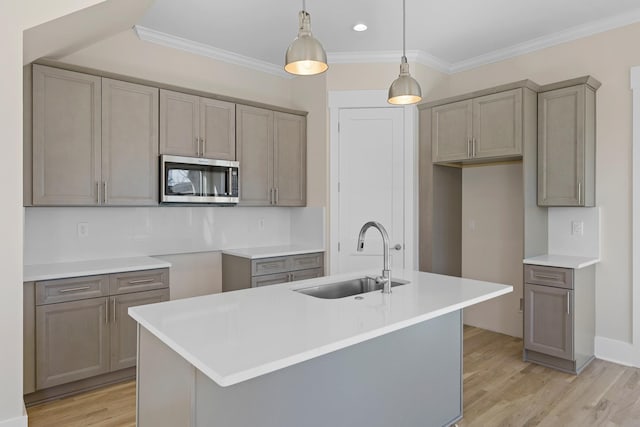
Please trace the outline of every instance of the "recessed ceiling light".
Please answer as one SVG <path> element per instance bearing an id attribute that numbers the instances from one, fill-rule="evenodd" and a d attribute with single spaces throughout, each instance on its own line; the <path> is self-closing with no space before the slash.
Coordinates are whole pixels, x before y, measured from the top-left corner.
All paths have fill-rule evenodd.
<path id="1" fill-rule="evenodd" d="M 367 30 L 368 26 L 362 23 L 357 23 L 359 24 L 354 25 L 353 30 L 357 32 L 361 32 Z"/>

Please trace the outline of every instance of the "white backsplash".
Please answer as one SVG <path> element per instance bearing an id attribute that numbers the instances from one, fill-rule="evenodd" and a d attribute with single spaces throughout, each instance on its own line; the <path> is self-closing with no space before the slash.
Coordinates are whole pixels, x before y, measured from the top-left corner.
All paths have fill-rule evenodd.
<path id="1" fill-rule="evenodd" d="M 558 255 L 570 255 L 600 258 L 600 225 L 599 221 L 600 213 L 598 207 L 591 208 L 569 207 L 548 208 L 548 253 Z M 572 222 L 581 222 L 583 225 L 583 234 L 576 234 L 572 232 Z"/>
<path id="2" fill-rule="evenodd" d="M 220 207 L 72 207 L 38 208 L 25 208 L 25 243 L 24 264 L 36 264 L 93 259 L 213 251 L 235 247 L 284 245 L 305 240 L 310 244 L 324 246 L 324 208 Z M 86 222 L 88 230 L 88 237 L 79 237 L 78 226 Z M 292 234 L 302 233 L 300 237 Z"/>

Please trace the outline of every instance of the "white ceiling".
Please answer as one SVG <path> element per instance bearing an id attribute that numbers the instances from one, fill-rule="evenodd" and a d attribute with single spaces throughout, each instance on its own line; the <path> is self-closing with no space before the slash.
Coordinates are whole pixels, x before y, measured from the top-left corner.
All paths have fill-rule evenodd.
<path id="1" fill-rule="evenodd" d="M 406 0 L 407 18 L 407 50 L 412 58 L 449 72 L 466 68 L 634 22 L 640 21 L 640 0 Z M 166 41 L 176 36 L 182 45 L 194 41 L 202 50 L 211 47 L 214 51 L 239 55 L 246 61 L 254 59 L 281 69 L 286 48 L 297 34 L 298 16 L 303 2 L 295 0 L 156 0 L 139 22 L 142 31 L 148 29 Z M 312 32 L 321 41 L 329 55 L 329 61 L 343 62 L 366 57 L 398 56 L 402 46 L 402 2 L 398 0 L 308 0 L 306 5 L 312 19 Z M 351 29 L 358 21 L 367 24 L 370 29 L 360 34 Z"/>

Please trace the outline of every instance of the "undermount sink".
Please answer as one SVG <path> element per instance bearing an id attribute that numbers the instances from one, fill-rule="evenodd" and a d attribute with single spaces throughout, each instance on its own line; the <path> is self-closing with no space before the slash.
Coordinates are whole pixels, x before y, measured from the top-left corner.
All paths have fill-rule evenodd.
<path id="1" fill-rule="evenodd" d="M 364 277 L 345 281 L 306 288 L 296 289 L 294 291 L 319 298 L 328 299 L 336 299 L 365 293 L 375 291 L 382 291 L 383 283 L 377 283 L 375 278 L 371 277 Z M 400 279 L 391 279 L 391 287 L 407 284 L 410 282 Z"/>

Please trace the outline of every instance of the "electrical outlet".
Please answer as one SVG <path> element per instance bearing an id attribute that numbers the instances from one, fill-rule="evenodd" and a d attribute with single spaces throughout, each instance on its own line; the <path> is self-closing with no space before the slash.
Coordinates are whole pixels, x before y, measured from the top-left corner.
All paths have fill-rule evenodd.
<path id="1" fill-rule="evenodd" d="M 77 224 L 77 236 L 80 238 L 85 238 L 89 236 L 89 226 L 88 222 L 81 222 Z"/>
<path id="2" fill-rule="evenodd" d="M 576 235 L 581 236 L 584 234 L 584 225 L 583 221 L 572 221 L 572 235 Z"/>
<path id="3" fill-rule="evenodd" d="M 260 230 L 263 230 L 265 226 L 265 222 L 264 218 L 260 218 L 258 221 L 258 226 Z"/>

